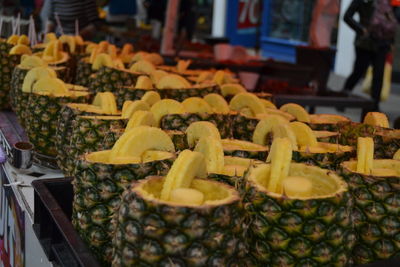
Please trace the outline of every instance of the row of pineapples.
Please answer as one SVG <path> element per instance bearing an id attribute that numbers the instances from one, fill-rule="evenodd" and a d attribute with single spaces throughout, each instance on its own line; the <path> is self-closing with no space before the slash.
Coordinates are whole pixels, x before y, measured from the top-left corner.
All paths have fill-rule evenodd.
<path id="1" fill-rule="evenodd" d="M 90 74 L 85 75 L 89 82 L 90 94 L 85 87 L 64 83 L 61 72 L 38 56 L 24 56 L 13 77 L 13 105 L 32 142 L 40 153 L 57 157 L 60 166 L 67 175 L 74 175 L 74 226 L 102 262 L 115 265 L 154 264 L 207 265 L 311 265 L 345 265 L 350 262 L 363 263 L 394 256 L 399 252 L 396 239 L 398 210 L 396 187 L 398 175 L 397 161 L 371 161 L 371 145 L 359 144 L 358 162 L 341 163 L 355 156 L 358 136 L 374 137 L 376 158 L 392 158 L 398 148 L 399 132 L 387 129 L 388 123 L 376 125 L 382 122 L 381 114 L 370 114 L 363 124 L 353 123 L 341 116 L 325 115 L 310 115 L 300 106 L 289 104 L 278 109 L 269 101 L 248 93 L 226 72 L 186 71 L 189 62 L 180 61 L 176 67 L 162 67 L 156 54 L 124 52 L 136 59 L 128 71 L 124 66 L 129 60 L 122 60 L 123 48 L 117 61 L 113 48 L 104 43 L 92 48 L 91 57 L 78 60 L 78 66 L 89 66 Z M 346 183 L 332 172 L 318 167 L 339 171 L 348 183 L 353 197 L 349 196 Z M 289 163 L 290 159 L 317 166 Z M 167 175 L 165 179 L 146 176 Z M 277 143 L 269 148 L 274 137 Z M 215 181 L 233 185 L 236 189 Z M 196 153 L 184 149 L 194 149 Z"/>

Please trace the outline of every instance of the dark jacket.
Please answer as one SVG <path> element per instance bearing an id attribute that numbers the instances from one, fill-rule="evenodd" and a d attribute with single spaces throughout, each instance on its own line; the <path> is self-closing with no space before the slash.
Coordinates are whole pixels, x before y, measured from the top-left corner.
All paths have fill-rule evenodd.
<path id="1" fill-rule="evenodd" d="M 353 0 L 349 7 L 345 13 L 344 17 L 344 21 L 356 32 L 356 36 L 355 45 L 360 48 L 375 51 L 379 49 L 386 48 L 392 44 L 393 40 L 383 40 L 375 39 L 371 38 L 368 34 L 368 28 L 372 17 L 374 12 L 374 0 Z M 359 14 L 360 20 L 356 21 L 353 16 L 357 13 Z"/>

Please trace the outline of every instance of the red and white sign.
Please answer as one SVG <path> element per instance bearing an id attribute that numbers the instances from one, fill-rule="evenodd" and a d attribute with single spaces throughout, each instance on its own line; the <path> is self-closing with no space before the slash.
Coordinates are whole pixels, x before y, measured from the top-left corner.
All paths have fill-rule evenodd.
<path id="1" fill-rule="evenodd" d="M 249 31 L 254 30 L 258 27 L 260 26 L 261 8 L 261 1 L 259 0 L 239 0 L 238 24 L 237 27 L 239 31 Z"/>

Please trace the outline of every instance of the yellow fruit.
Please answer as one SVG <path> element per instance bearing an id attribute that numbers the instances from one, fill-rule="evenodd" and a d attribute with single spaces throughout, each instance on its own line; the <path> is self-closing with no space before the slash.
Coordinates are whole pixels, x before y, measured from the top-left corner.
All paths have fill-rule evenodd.
<path id="1" fill-rule="evenodd" d="M 178 188 L 173 190 L 172 189 L 169 201 L 178 204 L 186 206 L 198 206 L 203 204 L 204 200 L 204 194 L 198 190 L 190 188 Z"/>
<path id="2" fill-rule="evenodd" d="M 36 67 L 30 70 L 29 70 L 24 79 L 22 87 L 22 91 L 25 92 L 31 92 L 34 83 L 41 78 L 49 77 L 55 78 L 57 77 L 56 73 L 53 69 L 46 67 Z"/>
<path id="3" fill-rule="evenodd" d="M 287 197 L 294 198 L 308 198 L 312 197 L 312 184 L 310 180 L 304 177 L 298 176 L 289 176 L 284 179 L 282 183 L 283 183 L 283 192 Z"/>
<path id="4" fill-rule="evenodd" d="M 121 53 L 123 55 L 131 54 L 133 51 L 133 45 L 129 43 L 125 43 L 122 48 Z"/>
<path id="5" fill-rule="evenodd" d="M 182 104 L 187 112 L 190 113 L 213 113 L 211 106 L 204 100 L 202 98 L 196 97 L 191 97 L 186 99 L 182 102 Z"/>
<path id="6" fill-rule="evenodd" d="M 155 120 L 153 114 L 149 111 L 141 110 L 139 110 L 133 113 L 133 114 L 130 118 L 126 127 L 125 131 L 128 131 L 136 127 L 141 126 L 152 126 L 152 127 L 156 126 Z"/>
<path id="7" fill-rule="evenodd" d="M 153 114 L 156 122 L 156 124 L 158 127 L 163 116 L 170 114 L 181 114 L 185 113 L 185 109 L 183 105 L 179 102 L 171 99 L 163 99 L 152 106 L 150 110 Z"/>
<path id="8" fill-rule="evenodd" d="M 97 93 L 93 102 L 92 105 L 99 107 L 102 111 L 103 113 L 108 114 L 117 114 L 117 109 L 115 96 L 110 92 L 100 92 L 102 93 Z"/>
<path id="9" fill-rule="evenodd" d="M 148 103 L 150 107 L 154 105 L 156 103 L 160 101 L 161 99 L 160 95 L 157 92 L 153 91 L 149 91 L 144 94 L 141 99 L 142 100 Z"/>
<path id="10" fill-rule="evenodd" d="M 18 44 L 19 36 L 17 35 L 12 35 L 7 39 L 7 43 L 10 44 L 16 45 Z"/>
<path id="11" fill-rule="evenodd" d="M 123 62 L 120 58 L 115 58 L 117 59 L 113 59 L 113 63 L 114 67 L 122 70 L 125 70 L 125 66 Z"/>
<path id="12" fill-rule="evenodd" d="M 150 74 L 156 70 L 155 66 L 150 62 L 146 60 L 141 60 L 136 62 L 130 67 L 130 71 L 132 71 L 142 73 Z"/>
<path id="13" fill-rule="evenodd" d="M 163 189 L 162 187 L 160 199 L 165 201 L 169 201 L 171 197 L 171 192 L 176 189 L 181 188 L 189 188 L 192 182 L 195 177 L 199 178 L 203 178 L 207 177 L 204 155 L 198 152 L 193 152 L 189 150 L 183 150 L 179 155 L 177 159 L 176 159 L 164 180 Z"/>
<path id="14" fill-rule="evenodd" d="M 113 67 L 113 62 L 111 56 L 107 54 L 103 53 L 101 53 L 96 56 L 92 65 L 92 69 L 94 70 L 98 70 L 102 67 L 104 66 L 107 67 Z"/>
<path id="15" fill-rule="evenodd" d="M 357 148 L 357 164 L 356 171 L 360 173 L 364 173 L 365 172 L 366 154 L 366 148 L 367 150 L 366 142 L 365 138 L 361 137 L 358 137 Z"/>
<path id="16" fill-rule="evenodd" d="M 75 36 L 63 35 L 58 39 L 63 43 L 66 43 L 68 45 L 70 53 L 75 53 L 76 49 L 76 45 L 77 45 Z"/>
<path id="17" fill-rule="evenodd" d="M 168 75 L 168 73 L 162 70 L 156 70 L 150 74 L 150 77 L 153 83 L 154 84 L 158 84 L 161 79 L 162 78 L 167 75 Z"/>
<path id="18" fill-rule="evenodd" d="M 224 84 L 222 85 L 221 86 L 221 92 L 223 96 L 232 95 L 236 95 L 240 93 L 246 93 L 247 91 L 242 85 L 238 84 Z"/>
<path id="19" fill-rule="evenodd" d="M 397 150 L 393 157 L 393 159 L 398 160 L 400 160 L 400 149 L 398 150 Z"/>
<path id="20" fill-rule="evenodd" d="M 249 93 L 239 93 L 233 97 L 229 104 L 230 109 L 235 111 L 239 111 L 244 108 L 249 108 L 255 114 L 265 113 L 265 108 L 263 104 L 257 96 L 253 94 Z"/>
<path id="21" fill-rule="evenodd" d="M 47 67 L 47 63 L 42 59 L 39 57 L 35 55 L 23 55 L 21 58 L 20 68 L 21 67 L 31 69 L 35 67 Z"/>
<path id="22" fill-rule="evenodd" d="M 43 77 L 45 78 L 41 78 L 34 83 L 33 88 L 33 92 L 38 93 L 60 94 L 64 94 L 68 92 L 68 90 L 65 84 L 62 80 L 56 78 L 50 77 Z"/>
<path id="23" fill-rule="evenodd" d="M 277 108 L 271 101 L 264 99 L 260 98 L 260 100 L 263 104 L 265 108 L 273 109 L 277 109 Z"/>
<path id="24" fill-rule="evenodd" d="M 374 152 L 374 143 L 372 138 L 367 138 L 366 141 L 366 148 L 365 165 L 365 173 L 370 173 L 373 168 Z"/>
<path id="25" fill-rule="evenodd" d="M 153 89 L 153 83 L 149 77 L 147 76 L 141 75 L 143 76 L 139 76 L 135 85 L 135 88 L 144 89 Z"/>
<path id="26" fill-rule="evenodd" d="M 121 117 L 124 118 L 131 118 L 132 115 L 137 111 L 141 110 L 145 111 L 149 111 L 150 109 L 150 107 L 148 103 L 142 100 L 135 100 L 137 101 L 133 101 L 129 106 L 128 104 L 127 108 L 122 110 L 122 114 Z"/>
<path id="27" fill-rule="evenodd" d="M 174 74 L 167 74 L 160 79 L 156 85 L 157 88 L 160 89 L 181 89 L 190 88 L 191 86 L 189 82 L 184 78 L 178 75 Z"/>
<path id="28" fill-rule="evenodd" d="M 309 113 L 301 106 L 297 104 L 293 103 L 289 103 L 280 107 L 280 110 L 288 113 L 294 116 L 298 121 L 303 122 L 309 123 L 311 121 L 310 118 Z"/>
<path id="29" fill-rule="evenodd" d="M 226 114 L 230 112 L 229 106 L 225 99 L 220 95 L 218 94 L 213 93 L 211 94 L 205 95 L 203 99 L 212 107 L 213 111 L 219 113 Z"/>
<path id="30" fill-rule="evenodd" d="M 117 157 L 115 158 L 109 159 L 108 163 L 115 165 L 122 164 L 136 164 L 142 162 L 141 158 L 139 157 Z"/>
<path id="31" fill-rule="evenodd" d="M 57 40 L 57 38 L 55 34 L 56 33 L 48 33 L 45 35 L 44 42 L 45 43 L 49 43 L 49 42 Z"/>
<path id="32" fill-rule="evenodd" d="M 288 123 L 286 124 L 280 124 L 273 126 L 272 130 L 273 136 L 274 141 L 276 137 L 277 138 L 288 138 L 290 141 L 292 145 L 292 149 L 295 150 L 299 149 L 298 148 L 296 135 Z"/>
<path id="33" fill-rule="evenodd" d="M 178 72 L 180 73 L 184 73 L 188 68 L 192 61 L 190 60 L 179 60 L 176 67 Z"/>
<path id="34" fill-rule="evenodd" d="M 111 57 L 112 59 L 116 59 L 117 57 L 117 49 L 115 45 L 111 45 L 111 43 L 107 48 L 107 52 Z"/>
<path id="35" fill-rule="evenodd" d="M 197 82 L 198 84 L 208 80 L 212 80 L 213 78 L 213 73 L 209 71 L 202 71 L 198 76 L 196 80 L 196 84 Z"/>
<path id="36" fill-rule="evenodd" d="M 206 121 L 200 121 L 192 123 L 191 123 L 189 127 L 186 130 L 186 135 L 189 148 L 193 148 L 202 137 L 212 137 L 218 140 L 221 140 L 220 134 L 218 130 L 214 124 L 210 122 Z"/>
<path id="37" fill-rule="evenodd" d="M 254 143 L 261 145 L 267 145 L 266 142 L 266 138 L 269 133 L 272 132 L 273 127 L 280 124 L 287 124 L 288 122 L 287 120 L 280 116 L 274 115 L 266 115 L 264 118 L 259 121 L 253 133 L 253 137 L 252 139 Z"/>
<path id="38" fill-rule="evenodd" d="M 291 121 L 295 119 L 296 118 L 292 115 L 286 112 L 281 111 L 281 110 L 270 108 L 265 108 L 266 110 L 266 114 L 269 115 L 277 115 L 282 117 L 289 121 Z M 263 116 L 263 114 L 260 114 L 260 116 Z"/>
<path id="39" fill-rule="evenodd" d="M 18 44 L 16 45 L 10 49 L 9 54 L 12 55 L 21 55 L 26 54 L 31 55 L 32 53 L 31 49 L 27 46 L 22 44 Z"/>
<path id="40" fill-rule="evenodd" d="M 222 144 L 220 140 L 210 136 L 202 137 L 198 142 L 194 150 L 203 154 L 206 162 L 207 172 L 210 173 L 214 173 L 218 174 L 223 172 L 224 166 L 224 153 Z"/>
<path id="41" fill-rule="evenodd" d="M 387 117 L 384 113 L 376 112 L 369 112 L 365 117 L 363 123 L 374 126 L 384 127 L 385 128 L 389 128 L 389 121 Z"/>
<path id="42" fill-rule="evenodd" d="M 390 177 L 399 176 L 399 175 L 396 170 L 392 169 L 380 168 L 375 168 L 371 170 L 371 175 L 376 176 L 383 176 Z"/>
<path id="43" fill-rule="evenodd" d="M 30 41 L 27 35 L 24 34 L 20 36 L 18 40 L 17 44 L 21 44 L 24 45 L 29 46 L 30 42 Z"/>
<path id="44" fill-rule="evenodd" d="M 311 128 L 307 125 L 301 122 L 296 121 L 298 122 L 293 122 L 289 123 L 290 126 L 294 133 L 295 133 L 296 137 L 297 144 L 301 146 L 308 146 L 313 147 L 318 145 L 316 135 L 315 137 L 314 133 Z"/>

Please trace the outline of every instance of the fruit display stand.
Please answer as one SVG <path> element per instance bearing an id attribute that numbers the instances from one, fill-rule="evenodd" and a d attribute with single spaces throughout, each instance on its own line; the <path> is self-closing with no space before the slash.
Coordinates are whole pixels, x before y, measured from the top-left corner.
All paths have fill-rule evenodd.
<path id="1" fill-rule="evenodd" d="M 11 112 L 0 112 L 0 147 L 2 153 L 7 154 L 8 160 L 0 163 L 0 202 L 1 206 L 0 221 L 1 228 L 0 235 L 0 249 L 2 266 L 51 266 L 55 264 L 61 266 L 96 266 L 96 262 L 73 229 L 71 224 L 65 216 L 63 211 L 49 195 L 37 197 L 31 182 L 38 184 L 40 180 L 49 181 L 57 181 L 63 178 L 63 174 L 58 170 L 49 169 L 35 165 L 25 170 L 16 169 L 10 164 L 11 158 L 11 148 L 14 143 L 28 140 L 16 119 L 15 114 Z M 46 205 L 47 211 L 52 211 L 52 214 L 46 212 L 42 205 Z M 40 189 L 43 193 L 43 187 L 36 185 Z M 72 203 L 72 199 L 67 204 Z"/>

